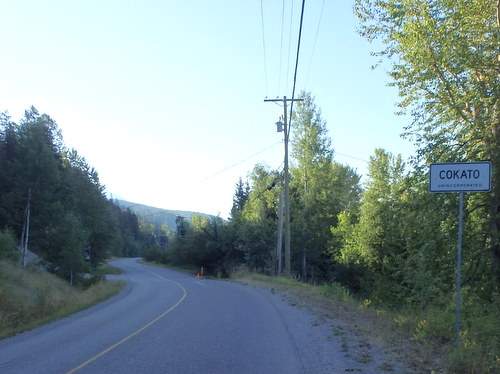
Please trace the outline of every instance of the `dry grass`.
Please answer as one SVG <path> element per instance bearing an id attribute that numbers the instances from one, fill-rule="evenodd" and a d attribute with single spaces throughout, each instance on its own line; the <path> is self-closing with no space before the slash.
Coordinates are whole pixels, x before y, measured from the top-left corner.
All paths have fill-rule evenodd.
<path id="1" fill-rule="evenodd" d="M 85 309 L 118 293 L 123 287 L 123 282 L 105 281 L 100 282 L 84 290 L 71 287 L 68 283 L 45 271 L 23 269 L 8 263 L 0 262 L 0 338 L 4 338 L 18 333 L 64 317 L 81 310 Z"/>

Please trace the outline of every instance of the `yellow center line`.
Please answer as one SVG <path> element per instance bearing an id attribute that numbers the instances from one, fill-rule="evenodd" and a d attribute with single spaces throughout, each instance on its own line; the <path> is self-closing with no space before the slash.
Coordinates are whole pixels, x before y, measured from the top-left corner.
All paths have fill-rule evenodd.
<path id="1" fill-rule="evenodd" d="M 183 302 L 187 295 L 187 291 L 182 285 L 175 281 L 166 278 L 154 272 L 150 271 L 151 273 L 164 280 L 175 284 L 183 290 L 183 294 L 180 300 L 175 304 L 156 318 L 137 330 L 116 343 L 99 353 L 83 363 L 71 370 L 65 374 L 72 374 L 76 372 L 91 363 L 109 352 L 122 344 L 126 342 L 146 329 L 164 317 L 168 314 Z"/>

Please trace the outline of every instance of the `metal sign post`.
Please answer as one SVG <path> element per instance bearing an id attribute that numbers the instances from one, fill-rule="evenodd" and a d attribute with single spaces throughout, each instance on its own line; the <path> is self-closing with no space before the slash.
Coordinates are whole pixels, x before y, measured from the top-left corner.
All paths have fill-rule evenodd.
<path id="1" fill-rule="evenodd" d="M 461 273 L 462 251 L 463 215 L 463 192 L 459 192 L 459 204 L 458 227 L 457 255 L 456 283 L 456 310 L 455 333 L 455 338 L 457 349 L 460 345 L 460 321 L 461 289 Z"/>
<path id="2" fill-rule="evenodd" d="M 463 198 L 464 192 L 486 192 L 491 190 L 491 162 L 486 161 L 484 162 L 454 163 L 438 163 L 430 165 L 430 176 L 429 191 L 434 193 L 445 192 L 459 192 L 458 236 L 457 247 L 456 293 L 456 311 L 455 332 L 456 346 L 460 347 L 460 311 L 461 297 L 460 293 L 461 287 L 462 238 L 463 234 Z"/>

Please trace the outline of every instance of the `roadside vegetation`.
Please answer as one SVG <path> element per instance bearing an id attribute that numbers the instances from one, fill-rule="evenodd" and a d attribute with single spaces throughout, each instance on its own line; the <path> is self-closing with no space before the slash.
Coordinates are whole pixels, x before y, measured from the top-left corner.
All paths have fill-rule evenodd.
<path id="1" fill-rule="evenodd" d="M 18 123 L 12 121 L 7 112 L 0 113 L 0 338 L 5 337 L 65 316 L 93 305 L 118 292 L 123 285 L 118 282 L 107 282 L 104 274 L 114 270 L 106 264 L 106 259 L 112 256 L 137 256 L 141 250 L 154 242 L 151 234 L 140 229 L 138 217 L 127 209 L 123 210 L 106 197 L 97 173 L 76 150 L 67 148 L 55 121 L 46 114 L 41 114 L 32 106 Z"/>
<path id="2" fill-rule="evenodd" d="M 74 285 L 85 284 L 88 274 L 93 274 L 111 256 L 138 256 L 141 250 L 153 242 L 152 234 L 141 231 L 138 217 L 127 209 L 123 210 L 106 197 L 97 172 L 76 150 L 65 146 L 61 131 L 51 117 L 31 106 L 17 124 L 6 112 L 0 113 L 0 259 L 5 258 L 20 262 L 25 267 L 34 253 L 46 269 Z"/>
<path id="3" fill-rule="evenodd" d="M 434 143 L 426 145 L 419 158 L 407 164 L 398 156 L 377 148 L 369 161 L 367 178 L 363 185 L 355 171 L 334 161 L 334 153 L 319 110 L 309 94 L 303 93 L 294 114 L 293 163 L 291 170 L 291 278 L 302 282 L 302 289 L 310 289 L 325 296 L 342 295 L 366 312 L 352 314 L 371 321 L 371 316 L 378 316 L 376 324 L 401 333 L 401 339 L 392 341 L 396 347 L 403 341 L 405 347 L 422 348 L 422 353 L 416 354 L 414 360 L 419 367 L 435 369 L 426 362 L 438 362 L 442 372 L 475 374 L 500 372 L 500 321 L 499 272 L 498 191 L 465 195 L 464 228 L 462 266 L 460 347 L 455 346 L 455 287 L 458 197 L 454 194 L 432 194 L 428 192 L 427 164 L 431 162 L 491 159 L 490 139 L 482 145 L 478 140 L 469 155 L 463 153 L 465 146 L 455 149 L 447 137 L 432 135 Z M 275 275 L 278 268 L 277 244 L 279 200 L 283 173 L 257 164 L 246 181 L 238 180 L 233 199 L 233 207 L 229 221 L 216 217 L 194 216 L 190 222 L 179 222 L 177 235 L 170 240 L 169 249 L 151 248 L 144 253 L 145 260 L 176 266 L 203 267 L 207 275 L 226 278 L 242 266 L 265 276 Z"/>
<path id="4" fill-rule="evenodd" d="M 37 327 L 44 324 L 67 316 L 92 306 L 118 293 L 123 287 L 123 282 L 117 281 L 108 281 L 103 279 L 84 288 L 71 286 L 68 282 L 47 271 L 21 267 L 8 262 L 2 261 L 0 265 L 0 339 Z"/>

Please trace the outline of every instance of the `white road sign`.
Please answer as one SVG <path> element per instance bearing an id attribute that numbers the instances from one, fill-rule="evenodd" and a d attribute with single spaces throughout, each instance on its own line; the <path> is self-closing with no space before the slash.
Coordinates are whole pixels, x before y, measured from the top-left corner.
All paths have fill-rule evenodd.
<path id="1" fill-rule="evenodd" d="M 491 191 L 491 162 L 485 161 L 483 162 L 449 163 L 436 163 L 430 165 L 430 177 L 429 192 L 468 192 Z"/>

